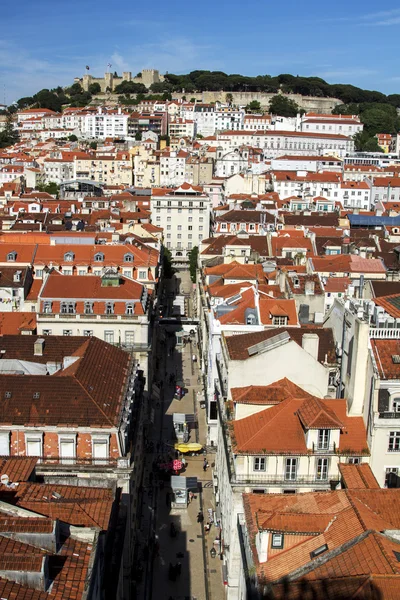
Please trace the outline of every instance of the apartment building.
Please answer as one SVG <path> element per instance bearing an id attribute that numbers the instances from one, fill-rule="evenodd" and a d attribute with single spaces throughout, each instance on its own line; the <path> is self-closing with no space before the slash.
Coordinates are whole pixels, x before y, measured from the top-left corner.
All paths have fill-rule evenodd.
<path id="1" fill-rule="evenodd" d="M 363 131 L 364 126 L 357 115 L 320 115 L 313 113 L 307 113 L 302 117 L 301 124 L 301 131 L 306 132 L 337 134 L 351 137 L 358 133 Z"/>
<path id="2" fill-rule="evenodd" d="M 207 238 L 210 232 L 211 214 L 211 203 L 210 199 L 201 186 L 194 186 L 188 183 L 184 183 L 179 187 L 171 189 L 165 188 L 153 188 L 151 198 L 151 214 L 153 224 L 164 229 L 164 244 L 171 252 L 174 259 L 184 259 L 193 247 L 199 246 L 203 238 Z"/>
<path id="3" fill-rule="evenodd" d="M 184 137 L 194 139 L 196 135 L 197 129 L 196 123 L 192 120 L 187 120 L 180 117 L 176 117 L 170 119 L 168 127 L 169 134 L 172 139 L 178 139 Z"/>
<path id="4" fill-rule="evenodd" d="M 63 275 L 55 271 L 50 272 L 43 284 L 38 295 L 39 312 L 37 314 L 38 335 L 75 336 L 96 337 L 104 341 L 142 353 L 145 359 L 149 350 L 149 295 L 145 287 L 130 279 L 122 277 L 115 270 L 111 269 L 101 277 L 89 276 Z M 145 370 L 147 376 L 147 363 Z"/>
<path id="5" fill-rule="evenodd" d="M 218 402 L 219 434 L 215 476 L 215 484 L 221 509 L 222 544 L 224 549 L 224 560 L 227 571 L 228 598 L 237 598 L 238 574 L 238 557 L 237 550 L 239 543 L 237 524 L 238 515 L 242 510 L 242 493 L 262 493 L 291 495 L 297 492 L 327 491 L 338 486 L 341 478 L 339 468 L 339 462 L 368 461 L 369 457 L 364 423 L 362 417 L 348 417 L 345 399 L 325 399 L 312 395 L 288 379 L 283 379 L 266 386 L 250 385 L 246 387 L 231 388 L 232 402 L 228 405 Z"/>
<path id="6" fill-rule="evenodd" d="M 245 114 L 243 121 L 243 130 L 248 131 L 263 131 L 267 130 L 271 128 L 271 115 L 267 114 L 267 115 L 253 115 Z"/>
<path id="7" fill-rule="evenodd" d="M 128 136 L 128 125 L 129 113 L 123 113 L 121 107 L 117 110 L 99 107 L 96 114 L 86 114 L 83 122 L 83 135 L 87 138 L 100 139 L 104 139 L 108 137 L 117 138 L 124 138 Z"/>
<path id="8" fill-rule="evenodd" d="M 217 134 L 218 145 L 223 145 L 227 148 L 238 147 L 244 145 L 248 145 L 263 149 L 266 158 L 274 158 L 283 154 L 291 154 L 298 155 L 303 152 L 309 155 L 316 155 L 333 154 L 341 158 L 354 151 L 354 141 L 349 137 L 342 134 L 334 134 L 314 132 L 286 131 L 275 130 L 275 131 L 258 132 L 246 131 L 227 131 Z"/>

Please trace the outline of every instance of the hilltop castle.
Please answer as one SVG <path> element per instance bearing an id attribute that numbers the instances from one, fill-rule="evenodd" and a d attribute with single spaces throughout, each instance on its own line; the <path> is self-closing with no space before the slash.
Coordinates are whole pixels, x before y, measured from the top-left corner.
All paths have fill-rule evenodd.
<path id="1" fill-rule="evenodd" d="M 75 78 L 73 83 L 80 83 L 84 91 L 88 91 L 91 84 L 96 83 L 100 85 L 102 94 L 108 90 L 114 91 L 115 87 L 125 81 L 144 84 L 148 89 L 154 83 L 160 82 L 164 81 L 164 76 L 160 74 L 158 70 L 152 69 L 143 69 L 140 74 L 140 76 L 132 77 L 132 72 L 123 72 L 121 77 L 116 77 L 111 73 L 105 73 L 104 77 L 102 78 L 93 77 L 92 75 L 86 74 L 81 78 Z"/>

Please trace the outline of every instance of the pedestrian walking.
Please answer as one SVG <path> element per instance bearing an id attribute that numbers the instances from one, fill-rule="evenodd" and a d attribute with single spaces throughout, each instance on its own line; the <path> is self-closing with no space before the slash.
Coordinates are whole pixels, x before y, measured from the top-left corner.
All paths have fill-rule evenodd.
<path id="1" fill-rule="evenodd" d="M 199 511 L 198 515 L 197 516 L 197 521 L 198 523 L 202 523 L 204 520 L 204 516 L 202 512 L 203 511 Z"/>

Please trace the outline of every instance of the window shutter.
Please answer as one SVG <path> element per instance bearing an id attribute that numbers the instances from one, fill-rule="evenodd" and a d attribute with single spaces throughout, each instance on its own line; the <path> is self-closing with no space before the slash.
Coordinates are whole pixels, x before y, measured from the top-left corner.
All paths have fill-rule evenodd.
<path id="1" fill-rule="evenodd" d="M 378 412 L 381 412 L 380 413 L 389 411 L 389 394 L 388 390 L 384 389 L 380 389 L 379 391 L 378 400 Z"/>

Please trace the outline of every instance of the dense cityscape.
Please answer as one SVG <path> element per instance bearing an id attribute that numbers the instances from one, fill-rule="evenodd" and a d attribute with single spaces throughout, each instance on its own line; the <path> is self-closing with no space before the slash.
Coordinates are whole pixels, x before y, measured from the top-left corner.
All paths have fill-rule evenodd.
<path id="1" fill-rule="evenodd" d="M 109 63 L 105 75 L 93 74 L 89 64 L 68 86 L 42 90 L 0 107 L 0 580 L 0 598 L 10 600 L 221 600 L 400 599 L 400 97 L 310 78 L 286 75 L 250 77 L 207 71 L 176 75 L 152 69 L 118 74 Z"/>

